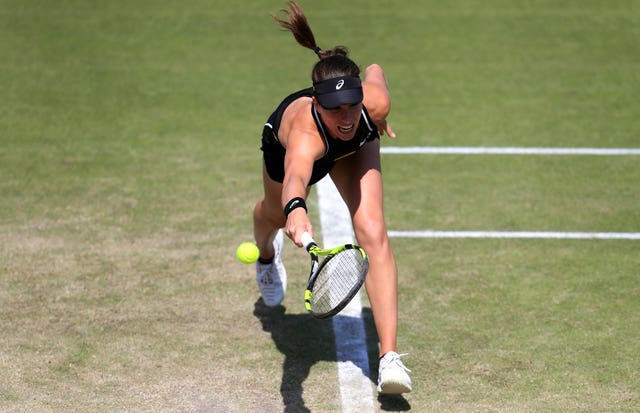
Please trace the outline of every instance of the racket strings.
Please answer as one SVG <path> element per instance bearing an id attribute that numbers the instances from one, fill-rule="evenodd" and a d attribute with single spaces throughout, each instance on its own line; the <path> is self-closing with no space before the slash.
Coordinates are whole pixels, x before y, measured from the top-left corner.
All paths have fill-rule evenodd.
<path id="1" fill-rule="evenodd" d="M 337 254 L 326 261 L 320 270 L 316 279 L 313 289 L 313 301 L 312 305 L 315 312 L 321 313 L 330 311 L 342 303 L 345 299 L 349 299 L 352 293 L 354 288 L 359 287 L 361 280 L 366 274 L 366 261 L 361 252 L 357 249 L 347 249 Z"/>

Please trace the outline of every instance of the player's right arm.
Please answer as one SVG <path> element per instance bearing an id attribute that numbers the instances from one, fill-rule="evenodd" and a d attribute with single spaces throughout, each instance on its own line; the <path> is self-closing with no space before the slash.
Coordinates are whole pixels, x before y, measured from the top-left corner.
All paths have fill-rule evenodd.
<path id="1" fill-rule="evenodd" d="M 281 133 L 279 137 L 286 149 L 284 164 L 285 175 L 284 175 L 281 201 L 283 208 L 291 200 L 298 197 L 306 199 L 308 192 L 308 185 L 311 178 L 314 162 L 322 156 L 325 150 L 324 143 L 317 130 L 311 116 L 310 101 L 294 102 L 291 108 L 287 109 L 283 117 L 280 129 Z M 285 227 L 285 232 L 298 246 L 302 246 L 301 239 L 303 233 L 307 232 L 313 235 L 312 225 L 304 208 L 296 208 L 289 213 Z"/>

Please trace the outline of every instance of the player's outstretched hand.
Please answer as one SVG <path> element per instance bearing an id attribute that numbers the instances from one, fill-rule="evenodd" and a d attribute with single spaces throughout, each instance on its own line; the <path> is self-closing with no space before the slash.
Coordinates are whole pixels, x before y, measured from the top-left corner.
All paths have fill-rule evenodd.
<path id="1" fill-rule="evenodd" d="M 394 139 L 396 138 L 396 134 L 395 133 L 392 129 L 389 123 L 385 119 L 378 125 L 378 129 L 381 136 L 382 136 L 386 133 L 389 137 Z"/>

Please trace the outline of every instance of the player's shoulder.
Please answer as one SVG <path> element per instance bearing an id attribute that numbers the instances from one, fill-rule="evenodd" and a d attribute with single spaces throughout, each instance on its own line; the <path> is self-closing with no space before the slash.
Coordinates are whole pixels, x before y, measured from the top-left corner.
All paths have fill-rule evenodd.
<path id="1" fill-rule="evenodd" d="M 319 135 L 311 112 L 312 99 L 309 97 L 300 97 L 291 103 L 284 112 L 281 121 L 279 137 L 282 143 L 286 146 L 287 143 L 292 136 L 294 137 L 298 135 L 312 136 Z"/>
<path id="2" fill-rule="evenodd" d="M 281 124 L 281 128 L 303 130 L 315 130 L 313 118 L 311 114 L 311 109 L 312 101 L 311 97 L 304 96 L 295 100 L 287 107 L 283 113 Z"/>
<path id="3" fill-rule="evenodd" d="M 301 118 L 311 117 L 310 113 L 311 113 L 310 109 L 312 104 L 312 98 L 308 96 L 301 96 L 291 102 L 284 111 L 283 115 L 283 119 L 288 118 L 293 121 L 297 120 Z"/>

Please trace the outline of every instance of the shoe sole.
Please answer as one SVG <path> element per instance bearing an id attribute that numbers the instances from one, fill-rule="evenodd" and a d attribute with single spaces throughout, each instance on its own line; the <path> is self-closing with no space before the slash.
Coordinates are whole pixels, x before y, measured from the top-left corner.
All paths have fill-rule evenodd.
<path id="1" fill-rule="evenodd" d="M 410 393 L 412 389 L 405 384 L 396 382 L 388 382 L 381 386 L 380 394 L 395 394 Z"/>

